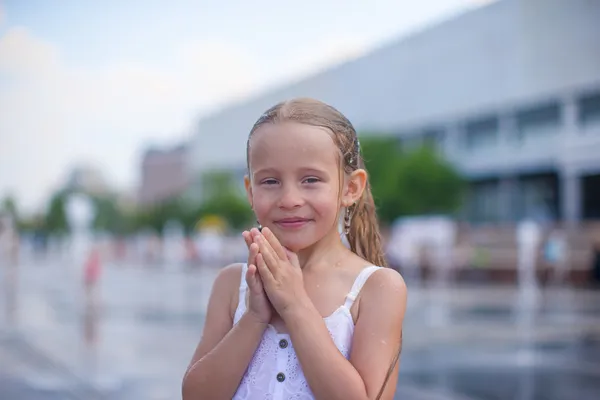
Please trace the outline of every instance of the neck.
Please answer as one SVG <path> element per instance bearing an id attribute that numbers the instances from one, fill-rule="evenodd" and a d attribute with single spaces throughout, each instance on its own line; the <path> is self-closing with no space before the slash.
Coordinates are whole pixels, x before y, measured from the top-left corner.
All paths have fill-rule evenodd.
<path id="1" fill-rule="evenodd" d="M 343 244 L 336 226 L 335 229 L 330 232 L 318 242 L 309 247 L 299 251 L 297 254 L 301 268 L 306 271 L 316 269 L 323 265 L 330 266 L 340 261 L 340 257 L 351 251 Z"/>

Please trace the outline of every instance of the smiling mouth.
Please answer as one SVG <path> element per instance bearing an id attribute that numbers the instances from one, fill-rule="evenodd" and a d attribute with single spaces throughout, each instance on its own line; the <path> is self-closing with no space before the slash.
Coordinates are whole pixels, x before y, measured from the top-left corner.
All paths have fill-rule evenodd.
<path id="1" fill-rule="evenodd" d="M 290 229 L 295 229 L 300 228 L 312 221 L 310 219 L 298 218 L 285 218 L 287 219 L 283 219 L 275 221 L 275 224 L 283 228 Z"/>

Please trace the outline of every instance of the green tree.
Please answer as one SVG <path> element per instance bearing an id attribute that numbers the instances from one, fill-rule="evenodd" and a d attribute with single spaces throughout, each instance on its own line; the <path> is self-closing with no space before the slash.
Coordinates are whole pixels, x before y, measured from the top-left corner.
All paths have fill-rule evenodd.
<path id="1" fill-rule="evenodd" d="M 165 225 L 172 220 L 180 222 L 188 229 L 194 223 L 190 221 L 194 218 L 188 206 L 178 198 L 173 198 L 158 204 L 144 208 L 138 209 L 134 214 L 129 216 L 130 221 L 128 231 L 136 231 L 142 229 L 150 229 L 160 234 L 163 230 Z"/>
<path id="2" fill-rule="evenodd" d="M 60 235 L 66 234 L 69 232 L 69 228 L 65 208 L 67 192 L 63 191 L 59 191 L 52 196 L 45 215 L 44 224 L 45 229 L 48 233 Z"/>
<path id="3" fill-rule="evenodd" d="M 380 218 L 388 224 L 400 216 L 442 214 L 452 214 L 458 210 L 462 202 L 465 185 L 463 179 L 453 166 L 448 162 L 433 148 L 429 146 L 424 146 L 409 150 L 402 150 L 397 138 L 369 136 L 361 139 L 361 148 L 367 169 L 370 175 L 370 182 Z"/>
<path id="4" fill-rule="evenodd" d="M 105 195 L 101 196 L 94 196 L 93 201 L 95 208 L 95 215 L 93 225 L 94 230 L 99 231 L 104 231 L 116 234 L 120 234 L 125 232 L 127 228 L 127 221 L 123 212 L 119 208 L 115 198 L 109 195 Z"/>
<path id="5" fill-rule="evenodd" d="M 221 195 L 209 198 L 202 203 L 198 214 L 202 216 L 209 215 L 217 215 L 225 219 L 232 228 L 237 229 L 247 228 L 252 222 L 253 215 L 246 199 L 239 195 L 234 195 L 230 193 L 226 193 Z"/>
<path id="6" fill-rule="evenodd" d="M 5 212 L 9 214 L 14 220 L 16 222 L 18 222 L 19 216 L 18 207 L 17 209 L 16 200 L 11 196 L 6 196 L 2 201 L 2 202 L 0 206 L 0 210 Z"/>
<path id="7" fill-rule="evenodd" d="M 197 212 L 198 217 L 209 215 L 217 215 L 225 219 L 233 229 L 239 229 L 247 226 L 252 222 L 253 214 L 247 200 L 240 189 L 240 183 L 236 181 L 235 176 L 231 173 L 227 171 L 212 171 L 205 174 L 202 178 L 202 186 L 203 200 Z"/>
<path id="8" fill-rule="evenodd" d="M 201 178 L 202 192 L 203 198 L 217 198 L 220 196 L 225 194 L 230 195 L 240 195 L 239 185 L 232 172 L 221 170 L 214 170 L 203 174 Z"/>

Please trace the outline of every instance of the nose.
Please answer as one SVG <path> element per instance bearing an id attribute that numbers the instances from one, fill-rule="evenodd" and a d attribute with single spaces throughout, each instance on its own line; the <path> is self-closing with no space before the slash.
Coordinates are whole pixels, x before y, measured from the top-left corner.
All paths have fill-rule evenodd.
<path id="1" fill-rule="evenodd" d="M 279 207 L 283 209 L 291 209 L 299 207 L 303 205 L 303 199 L 302 194 L 298 188 L 294 185 L 285 185 L 282 189 L 281 195 L 279 199 Z"/>

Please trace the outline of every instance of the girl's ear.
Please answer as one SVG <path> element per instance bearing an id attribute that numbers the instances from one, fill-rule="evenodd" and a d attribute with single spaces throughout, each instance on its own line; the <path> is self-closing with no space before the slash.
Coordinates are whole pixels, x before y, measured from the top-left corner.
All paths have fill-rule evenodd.
<path id="1" fill-rule="evenodd" d="M 368 177 L 367 172 L 363 169 L 357 169 L 352 172 L 347 178 L 344 192 L 342 198 L 342 206 L 348 207 L 356 203 L 361 197 L 366 187 Z"/>
<path id="2" fill-rule="evenodd" d="M 244 183 L 247 195 L 248 200 L 251 207 L 253 207 L 253 201 L 252 188 L 251 181 L 249 175 L 245 175 L 244 178 Z"/>

